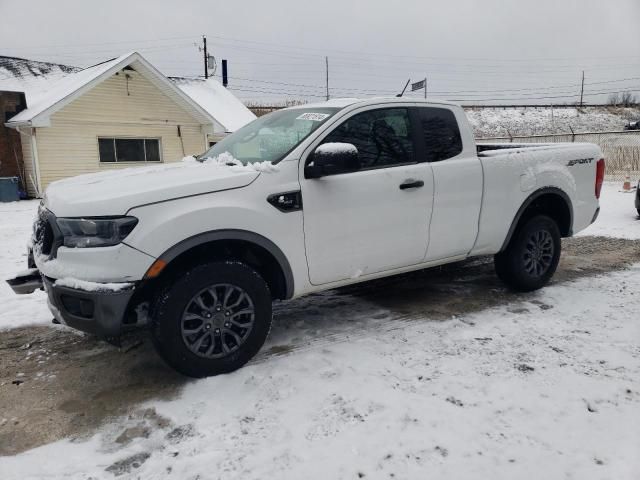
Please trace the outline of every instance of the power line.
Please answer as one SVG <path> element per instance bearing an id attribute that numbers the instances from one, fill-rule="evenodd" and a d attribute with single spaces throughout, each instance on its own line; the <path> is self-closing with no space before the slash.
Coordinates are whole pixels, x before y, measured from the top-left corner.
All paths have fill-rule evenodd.
<path id="1" fill-rule="evenodd" d="M 449 55 L 445 57 L 441 56 L 408 55 L 395 53 L 391 54 L 385 54 L 378 51 L 369 53 L 365 51 L 361 51 L 338 49 L 332 49 L 275 43 L 274 42 L 256 41 L 225 36 L 208 34 L 209 38 L 215 38 L 222 42 L 274 47 L 286 50 L 276 50 L 284 53 L 288 50 L 296 50 L 306 52 L 315 51 L 319 57 L 323 57 L 330 53 L 337 56 L 354 56 L 360 58 L 364 56 L 378 57 L 401 58 L 424 60 L 432 60 L 451 59 L 471 61 L 492 61 L 504 63 L 526 63 L 547 61 L 588 60 L 594 60 L 618 58 L 627 59 L 629 55 L 582 56 L 552 57 L 507 58 L 501 57 L 456 57 Z M 131 39 L 115 41 L 92 43 L 77 43 L 37 45 L 27 46 L 11 47 L 12 50 L 28 50 L 41 49 L 48 50 L 60 48 L 83 48 L 91 46 L 121 45 L 145 43 L 156 43 L 162 41 L 166 41 L 190 39 L 195 42 L 200 38 L 197 34 L 190 35 L 140 39 Z"/>
<path id="2" fill-rule="evenodd" d="M 546 91 L 573 87 L 578 88 L 582 84 L 563 84 L 565 85 L 531 88 L 524 88 L 488 90 L 456 90 L 442 91 L 434 90 L 429 92 L 435 94 L 471 94 L 494 93 L 529 92 L 535 94 Z M 263 83 L 271 85 L 280 85 L 285 86 L 300 87 L 318 91 L 322 90 L 324 87 L 320 85 L 316 85 L 295 83 L 261 80 L 259 79 L 243 77 L 230 77 L 231 79 L 243 82 L 252 82 Z M 388 94 L 394 89 L 383 89 L 377 90 L 334 86 L 333 89 L 339 91 L 347 91 Z M 627 81 L 640 80 L 640 77 L 629 77 L 627 78 L 595 82 L 585 82 L 583 86 L 599 85 L 624 82 Z"/>
<path id="3" fill-rule="evenodd" d="M 449 100 L 459 102 L 467 102 L 474 101 L 478 102 L 493 101 L 519 101 L 524 97 L 528 100 L 566 99 L 579 97 L 579 93 L 572 93 L 574 94 L 541 96 L 523 95 L 518 98 L 507 98 L 503 97 L 495 98 L 449 98 Z M 320 98 L 325 96 L 321 94 L 314 94 L 302 91 L 294 91 L 279 89 L 264 89 L 244 87 L 230 87 L 232 90 L 283 95 L 297 95 Z M 596 92 L 586 92 L 585 97 L 615 93 L 621 91 L 617 89 L 615 90 L 608 90 Z M 629 90 L 636 90 L 640 89 L 640 84 L 629 88 Z M 438 94 L 434 96 L 441 98 Z M 335 90 L 341 91 L 337 87 Z"/>
<path id="4" fill-rule="evenodd" d="M 243 43 L 272 46 L 297 50 L 317 51 L 319 56 L 324 56 L 328 53 L 360 56 L 367 55 L 378 57 L 385 56 L 395 58 L 402 57 L 402 58 L 427 59 L 447 59 L 456 58 L 461 60 L 482 61 L 522 62 L 527 63 L 538 60 L 563 61 L 573 59 L 577 60 L 584 59 L 591 59 L 596 60 L 600 59 L 621 58 L 629 58 L 629 55 L 581 57 L 545 57 L 522 59 L 506 59 L 502 57 L 487 58 L 469 57 L 455 57 L 449 56 L 445 57 L 429 56 L 404 55 L 395 53 L 393 54 L 385 54 L 378 52 L 368 54 L 367 52 L 360 51 L 331 49 L 311 47 L 294 46 L 261 41 L 260 42 L 218 35 L 210 35 L 210 37 L 229 42 Z"/>

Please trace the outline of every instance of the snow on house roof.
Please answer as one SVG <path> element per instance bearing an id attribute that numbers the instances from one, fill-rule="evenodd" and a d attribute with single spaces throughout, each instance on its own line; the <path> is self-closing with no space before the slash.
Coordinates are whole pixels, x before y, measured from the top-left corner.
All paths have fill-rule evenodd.
<path id="1" fill-rule="evenodd" d="M 257 117 L 240 101 L 240 100 L 213 78 L 205 79 L 174 77 L 170 77 L 170 80 L 179 88 L 201 106 L 223 126 L 226 132 L 234 132 Z"/>
<path id="2" fill-rule="evenodd" d="M 79 71 L 80 69 L 76 67 L 61 64 L 30 60 L 16 57 L 0 56 L 0 91 L 24 92 L 27 102 L 27 106 L 33 104 L 49 88 L 51 84 L 72 73 Z"/>
<path id="3" fill-rule="evenodd" d="M 137 52 L 131 52 L 121 56 L 64 76 L 57 81 L 44 93 L 36 98 L 33 103 L 28 103 L 28 108 L 11 118 L 6 124 L 12 126 L 27 124 L 31 126 L 49 126 L 49 116 L 56 112 L 81 95 L 115 73 L 126 67 L 130 66 L 143 75 L 164 93 L 175 101 L 183 105 L 193 116 L 204 124 L 217 123 L 209 113 L 170 81 Z"/>

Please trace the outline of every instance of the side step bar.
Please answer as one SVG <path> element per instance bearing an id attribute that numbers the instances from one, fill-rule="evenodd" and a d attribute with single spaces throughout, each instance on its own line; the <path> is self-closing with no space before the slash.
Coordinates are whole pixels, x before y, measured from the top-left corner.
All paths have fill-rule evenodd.
<path id="1" fill-rule="evenodd" d="M 43 283 L 41 275 L 37 269 L 31 269 L 17 275 L 13 278 L 7 280 L 7 282 L 12 289 L 16 294 L 30 294 L 39 289 L 43 289 Z"/>

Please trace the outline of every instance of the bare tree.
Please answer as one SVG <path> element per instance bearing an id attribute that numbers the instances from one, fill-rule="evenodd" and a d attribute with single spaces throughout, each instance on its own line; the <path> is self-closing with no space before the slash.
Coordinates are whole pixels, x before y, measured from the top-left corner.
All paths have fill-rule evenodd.
<path id="1" fill-rule="evenodd" d="M 621 93 L 620 97 L 620 104 L 625 107 L 627 107 L 635 105 L 638 103 L 637 100 L 636 96 L 632 94 L 633 93 L 628 91 L 626 92 Z"/>
<path id="2" fill-rule="evenodd" d="M 632 92 L 626 91 L 627 92 L 615 93 L 611 94 L 608 99 L 608 105 L 627 107 L 633 106 L 638 104 L 638 100 L 636 96 Z"/>

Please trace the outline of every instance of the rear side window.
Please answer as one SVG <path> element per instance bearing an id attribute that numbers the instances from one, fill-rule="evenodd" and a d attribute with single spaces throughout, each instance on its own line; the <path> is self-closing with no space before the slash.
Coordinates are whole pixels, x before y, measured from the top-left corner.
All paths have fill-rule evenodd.
<path id="1" fill-rule="evenodd" d="M 462 152 L 462 142 L 458 125 L 455 116 L 451 110 L 440 108 L 428 108 L 418 108 L 420 123 L 424 138 L 426 154 L 426 161 L 431 162 L 436 162 L 448 159 L 456 156 Z"/>

